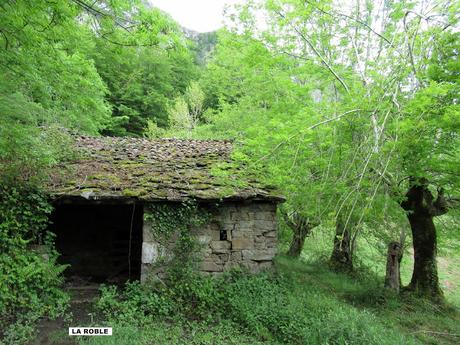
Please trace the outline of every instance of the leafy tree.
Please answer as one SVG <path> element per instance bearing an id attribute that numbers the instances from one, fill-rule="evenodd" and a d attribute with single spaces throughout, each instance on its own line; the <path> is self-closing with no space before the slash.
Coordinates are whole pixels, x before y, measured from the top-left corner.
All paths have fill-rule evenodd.
<path id="1" fill-rule="evenodd" d="M 446 213 L 457 204 L 459 180 L 458 171 L 458 159 L 460 151 L 460 143 L 458 135 L 460 128 L 460 108 L 457 98 L 460 91 L 458 61 L 459 42 L 457 33 L 444 32 L 440 38 L 441 44 L 434 50 L 426 71 L 425 87 L 421 88 L 405 106 L 403 119 L 399 122 L 398 163 L 405 179 L 407 191 L 405 197 L 401 202 L 401 206 L 406 212 L 412 231 L 414 250 L 414 269 L 409 289 L 437 298 L 441 293 L 439 286 L 436 261 L 437 247 L 436 227 L 433 219 Z M 437 189 L 435 194 L 433 188 Z"/>
<path id="2" fill-rule="evenodd" d="M 186 90 L 184 95 L 177 98 L 174 104 L 169 111 L 169 119 L 170 127 L 172 132 L 180 132 L 182 131 L 189 134 L 197 125 L 203 111 L 204 94 L 199 85 L 196 81 L 192 81 Z"/>
<path id="3" fill-rule="evenodd" d="M 28 178 L 30 172 L 38 170 L 34 164 L 47 166 L 54 161 L 53 152 L 47 140 L 48 134 L 40 128 L 54 124 L 60 124 L 76 130 L 95 134 L 106 125 L 109 117 L 110 107 L 103 99 L 107 91 L 92 62 L 84 53 L 91 48 L 91 32 L 74 19 L 81 13 L 81 8 L 67 1 L 57 1 L 52 3 L 42 2 L 17 1 L 3 3 L 0 15 L 0 29 L 2 33 L 0 37 L 0 72 L 2 76 L 0 83 L 0 108 L 2 115 L 0 130 L 0 163 L 2 172 L 9 171 L 19 174 L 17 168 L 22 166 L 23 177 Z"/>
<path id="4" fill-rule="evenodd" d="M 155 9 L 149 10 L 140 8 L 134 15 L 143 24 L 147 19 L 148 27 L 137 27 L 126 30 L 122 27 L 113 28 L 108 35 L 95 35 L 95 48 L 91 54 L 99 73 L 109 88 L 110 93 L 107 100 L 112 106 L 113 110 L 111 122 L 103 133 L 111 135 L 140 135 L 146 126 L 148 120 L 155 121 L 159 127 L 166 128 L 168 124 L 168 115 L 167 111 L 174 98 L 183 93 L 190 80 L 196 72 L 193 62 L 193 56 L 187 47 L 187 43 L 175 22 L 159 10 Z"/>
<path id="5" fill-rule="evenodd" d="M 442 38 L 451 35 L 450 27 L 456 26 L 455 4 L 443 2 L 434 6 L 412 2 L 385 3 L 383 7 L 375 7 L 372 2 L 359 1 L 348 9 L 341 8 L 333 1 L 314 2 L 291 0 L 258 2 L 242 5 L 234 18 L 237 23 L 232 33 L 221 32 L 213 58 L 201 83 L 207 95 L 207 104 L 213 109 L 206 112 L 207 123 L 196 130 L 196 135 L 213 136 L 230 136 L 245 144 L 242 148 L 246 162 L 255 162 L 254 169 L 261 163 L 266 165 L 270 174 L 267 180 L 280 186 L 287 197 L 286 213 L 299 215 L 336 231 L 332 261 L 341 262 L 345 257 L 350 267 L 359 234 L 384 238 L 397 236 L 397 227 L 407 227 L 406 212 L 413 218 L 413 210 L 404 205 L 410 197 L 402 184 L 412 181 L 408 187 L 425 185 L 421 177 L 431 182 L 442 179 L 452 192 L 457 185 L 455 159 L 458 149 L 457 126 L 456 81 L 434 83 L 425 76 L 444 75 L 451 79 L 459 75 L 445 67 L 455 68 L 456 48 L 448 48 L 447 42 L 456 42 L 455 38 Z M 254 25 L 257 11 L 264 12 L 268 27 L 262 31 L 257 31 Z M 414 259 L 431 262 L 432 255 L 423 252 Z M 439 290 L 435 282 L 430 294 L 437 295 Z M 430 204 L 435 205 L 435 198 L 429 197 Z M 414 245 L 418 246 L 415 234 Z"/>

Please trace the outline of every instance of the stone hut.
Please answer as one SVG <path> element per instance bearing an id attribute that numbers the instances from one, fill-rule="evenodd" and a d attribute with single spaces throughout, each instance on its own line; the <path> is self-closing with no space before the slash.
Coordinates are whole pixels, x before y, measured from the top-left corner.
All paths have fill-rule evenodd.
<path id="1" fill-rule="evenodd" d="M 97 282 L 120 282 L 129 279 L 146 279 L 150 276 L 161 275 L 174 253 L 173 245 L 178 236 L 171 236 L 165 241 L 158 226 L 149 212 L 157 212 L 159 206 L 176 207 L 193 201 L 196 209 L 206 211 L 208 217 L 201 223 L 190 226 L 190 236 L 196 240 L 199 260 L 196 267 L 207 274 L 217 274 L 235 266 L 244 267 L 254 272 L 270 267 L 277 248 L 277 234 L 276 213 L 277 203 L 284 201 L 273 189 L 263 186 L 252 177 L 243 174 L 231 157 L 232 143 L 228 141 L 210 141 L 163 139 L 153 141 L 145 139 L 78 136 L 74 137 L 77 155 L 54 172 L 50 178 L 47 188 L 55 207 L 52 217 L 51 229 L 56 235 L 56 246 L 61 255 L 60 262 L 70 265 L 65 273 Z M 173 224 L 178 219 L 171 219 L 169 223 Z"/>

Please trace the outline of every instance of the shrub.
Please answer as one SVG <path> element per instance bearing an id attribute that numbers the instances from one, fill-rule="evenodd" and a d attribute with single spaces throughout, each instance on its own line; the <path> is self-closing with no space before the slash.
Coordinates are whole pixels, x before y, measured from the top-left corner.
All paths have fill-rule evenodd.
<path id="1" fill-rule="evenodd" d="M 100 289 L 101 296 L 96 305 L 97 309 L 110 321 L 115 321 L 120 324 L 129 325 L 143 325 L 159 317 L 164 317 L 172 315 L 174 308 L 174 304 L 170 297 L 165 294 L 161 294 L 152 289 L 137 282 L 128 282 L 123 290 L 119 291 L 116 286 L 108 286 L 102 285 Z"/>
<path id="2" fill-rule="evenodd" d="M 267 341 L 271 343 L 298 344 L 411 344 L 412 340 L 386 328 L 376 316 L 367 311 L 360 311 L 336 298 L 333 294 L 307 289 L 292 276 L 273 273 L 263 273 L 256 275 L 250 275 L 240 271 L 234 271 L 217 278 L 206 277 L 195 274 L 181 281 L 176 281 L 166 288 L 143 287 L 138 284 L 128 284 L 123 292 L 118 292 L 115 287 L 104 287 L 99 305 L 112 322 L 126 324 L 126 320 L 141 319 L 148 323 L 154 324 L 159 321 L 170 320 L 177 322 L 187 322 L 194 320 L 214 328 L 223 323 L 230 324 L 241 334 L 247 334 L 260 341 Z"/>
<path id="3" fill-rule="evenodd" d="M 44 196 L 34 188 L 27 186 L 13 188 L 3 184 L 0 188 L 0 286 L 0 335 L 8 339 L 8 343 L 20 343 L 20 338 L 26 338 L 32 334 L 33 325 L 40 317 L 47 316 L 54 318 L 63 313 L 68 305 L 69 296 L 59 288 L 63 284 L 62 272 L 66 266 L 56 265 L 57 253 L 53 248 L 53 237 L 45 232 L 48 222 L 48 214 L 52 211 Z M 28 245 L 34 243 L 44 244 L 48 249 L 44 254 L 29 250 Z M 13 339 L 16 333 L 17 340 Z"/>

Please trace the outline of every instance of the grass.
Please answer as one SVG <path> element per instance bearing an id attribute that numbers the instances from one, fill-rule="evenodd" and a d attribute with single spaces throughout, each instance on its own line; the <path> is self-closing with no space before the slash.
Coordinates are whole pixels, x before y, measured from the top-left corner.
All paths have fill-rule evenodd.
<path id="1" fill-rule="evenodd" d="M 330 271 L 325 263 L 331 249 L 332 237 L 323 233 L 307 238 L 301 260 L 294 260 L 281 256 L 276 259 L 276 272 L 251 275 L 236 272 L 216 279 L 192 277 L 189 281 L 179 282 L 164 290 L 132 285 L 120 291 L 113 287 L 105 287 L 98 303 L 99 318 L 96 326 L 107 325 L 113 327 L 113 337 L 91 337 L 78 339 L 79 345 L 131 345 L 194 344 L 198 345 L 215 344 L 351 344 L 367 345 L 430 344 L 451 345 L 460 343 L 460 298 L 458 288 L 460 281 L 460 256 L 457 252 L 458 244 L 440 234 L 440 253 L 438 263 L 440 282 L 446 296 L 446 304 L 441 306 L 406 295 L 398 296 L 383 288 L 386 257 L 386 247 L 378 239 L 366 238 L 359 242 L 355 261 L 357 270 L 352 276 Z M 409 283 L 413 264 L 410 251 L 404 255 L 401 271 L 403 283 Z"/>
<path id="2" fill-rule="evenodd" d="M 162 305 L 152 304 L 154 310 L 165 311 L 162 315 L 151 315 L 139 306 L 149 303 L 144 291 L 137 307 L 129 301 L 137 300 L 136 292 L 131 291 L 126 295 L 106 296 L 106 302 L 118 299 L 123 303 L 110 304 L 110 312 L 106 313 L 107 323 L 114 328 L 112 337 L 95 337 L 79 340 L 82 345 L 97 345 L 198 344 L 377 344 L 458 344 L 460 340 L 460 316 L 455 306 L 440 307 L 406 296 L 400 297 L 382 289 L 382 278 L 367 272 L 353 277 L 332 272 L 319 262 L 296 261 L 280 256 L 276 262 L 277 274 L 262 274 L 254 276 L 239 274 L 209 282 L 196 284 L 188 293 L 200 314 L 190 314 L 190 309 L 174 305 L 166 297 L 167 309 Z M 124 317 L 119 313 L 132 314 L 136 320 Z"/>
<path id="3" fill-rule="evenodd" d="M 368 312 L 379 322 L 385 325 L 385 328 L 399 332 L 421 344 L 458 344 L 460 340 L 460 315 L 458 307 L 449 303 L 441 307 L 407 295 L 397 296 L 390 292 L 385 291 L 382 287 L 383 283 L 383 277 L 366 275 L 353 278 L 347 275 L 334 273 L 323 267 L 316 264 L 305 264 L 301 262 L 294 263 L 288 260 L 282 259 L 280 265 L 290 270 L 294 270 L 299 278 L 305 284 L 328 293 L 329 299 L 337 299 L 340 303 L 344 302 L 354 307 L 361 312 Z"/>

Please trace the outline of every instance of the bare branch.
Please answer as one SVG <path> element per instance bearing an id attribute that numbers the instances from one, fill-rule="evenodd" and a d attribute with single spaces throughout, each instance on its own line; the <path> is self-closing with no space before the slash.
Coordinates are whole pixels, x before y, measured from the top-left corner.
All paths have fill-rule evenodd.
<path id="1" fill-rule="evenodd" d="M 334 18 L 335 16 L 339 16 L 344 17 L 353 21 L 363 26 L 369 30 L 371 32 L 380 38 L 393 48 L 393 45 L 391 41 L 376 31 L 370 26 L 366 23 L 358 19 L 352 17 L 346 14 L 339 12 L 331 13 L 319 7 L 307 0 L 305 0 L 305 2 L 316 8 L 319 11 Z"/>
<path id="2" fill-rule="evenodd" d="M 345 89 L 347 93 L 349 93 L 349 89 L 347 85 L 344 81 L 335 71 L 332 67 L 325 59 L 312 43 L 308 37 L 303 33 L 295 26 L 291 25 L 295 32 L 300 35 L 300 36 L 308 45 L 319 58 L 326 67 L 334 76 L 344 88 Z M 284 19 L 286 19 L 285 15 L 278 11 L 276 11 L 277 14 Z"/>

